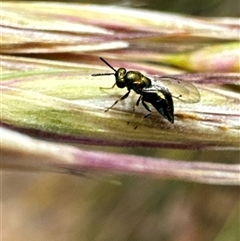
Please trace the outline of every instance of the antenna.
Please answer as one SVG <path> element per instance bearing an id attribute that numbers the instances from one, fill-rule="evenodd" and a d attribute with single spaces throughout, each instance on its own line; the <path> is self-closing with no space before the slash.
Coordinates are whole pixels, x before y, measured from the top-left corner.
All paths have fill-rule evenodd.
<path id="1" fill-rule="evenodd" d="M 99 59 L 112 69 L 114 72 L 117 72 L 106 60 L 101 57 Z"/>
<path id="2" fill-rule="evenodd" d="M 111 75 L 115 75 L 116 72 L 117 72 L 106 60 L 101 57 L 99 59 L 103 62 L 115 72 L 115 73 L 101 73 L 93 74 L 90 76 L 98 76 Z"/>
<path id="3" fill-rule="evenodd" d="M 110 75 L 114 75 L 114 73 L 96 73 L 98 74 L 93 74 L 90 76 L 101 76 Z"/>

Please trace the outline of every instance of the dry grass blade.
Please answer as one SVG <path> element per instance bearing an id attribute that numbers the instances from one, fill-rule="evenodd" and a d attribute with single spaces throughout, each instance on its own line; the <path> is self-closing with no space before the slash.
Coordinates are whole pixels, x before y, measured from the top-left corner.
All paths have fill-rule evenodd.
<path id="1" fill-rule="evenodd" d="M 2 26 L 1 65 L 2 69 L 1 88 L 1 125 L 43 138 L 105 146 L 158 147 L 202 150 L 239 149 L 239 72 L 239 45 L 238 41 L 239 28 L 233 26 L 236 22 L 225 22 L 209 18 L 199 19 L 186 16 L 115 7 L 84 4 L 70 4 L 15 2 L 3 2 L 2 7 Z M 135 70 L 157 77 L 174 74 L 179 78 L 194 83 L 202 97 L 199 103 L 189 104 L 174 100 L 175 116 L 174 125 L 164 120 L 157 111 L 152 111 L 151 119 L 141 120 L 147 112 L 141 105 L 132 116 L 132 109 L 138 97 L 134 92 L 125 100 L 120 102 L 106 113 L 104 111 L 127 91 L 118 88 L 108 91 L 100 90 L 99 87 L 111 87 L 115 80 L 113 76 L 103 76 L 93 77 L 92 74 L 110 72 L 99 60 L 99 56 L 103 56 L 115 68 L 122 67 Z M 185 73 L 185 69 L 202 72 L 193 74 Z M 155 18 L 149 18 L 150 13 Z"/>
<path id="2" fill-rule="evenodd" d="M 239 175 L 240 165 L 232 164 L 197 163 L 180 161 L 166 160 L 161 158 L 157 159 L 146 157 L 142 157 L 114 154 L 109 154 L 98 152 L 90 152 L 81 150 L 74 147 L 41 141 L 1 128 L 2 143 L 1 148 L 2 168 L 7 169 L 43 171 L 53 172 L 68 173 L 80 175 L 87 175 L 94 172 L 99 173 L 108 173 L 138 175 L 159 178 L 184 180 L 193 182 L 222 185 L 240 185 Z M 21 162 L 16 162 L 16 159 L 21 155 Z"/>

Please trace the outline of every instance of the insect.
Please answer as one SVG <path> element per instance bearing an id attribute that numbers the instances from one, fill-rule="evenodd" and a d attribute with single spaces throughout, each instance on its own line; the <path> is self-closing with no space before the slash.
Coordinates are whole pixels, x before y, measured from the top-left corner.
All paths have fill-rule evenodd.
<path id="1" fill-rule="evenodd" d="M 115 75 L 115 82 L 112 87 L 107 88 L 99 87 L 102 89 L 111 89 L 116 86 L 119 88 L 127 88 L 127 93 L 117 100 L 108 108 L 104 111 L 106 112 L 115 106 L 119 101 L 127 98 L 132 90 L 136 93 L 140 95 L 133 109 L 135 112 L 135 108 L 139 105 L 140 101 L 146 109 L 151 113 L 151 110 L 147 103 L 149 103 L 166 119 L 170 122 L 174 124 L 174 105 L 172 97 L 188 103 L 197 103 L 200 99 L 200 95 L 196 87 L 190 83 L 173 76 L 146 76 L 141 73 L 137 71 L 128 71 L 124 68 L 115 69 L 104 59 L 101 56 L 100 59 L 103 62 L 115 72 L 111 73 L 107 73 L 91 74 L 93 76 Z M 152 114 L 150 113 L 145 116 L 146 118 Z"/>

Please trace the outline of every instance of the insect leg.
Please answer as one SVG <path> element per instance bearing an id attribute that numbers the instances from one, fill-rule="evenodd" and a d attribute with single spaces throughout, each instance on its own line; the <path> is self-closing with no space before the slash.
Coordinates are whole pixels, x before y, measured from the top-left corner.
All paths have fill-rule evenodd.
<path id="1" fill-rule="evenodd" d="M 114 107 L 112 106 L 115 106 L 118 102 L 127 98 L 130 92 L 129 90 L 128 92 L 119 99 L 114 102 L 113 105 L 106 109 L 105 112 L 106 112 L 110 109 Z"/>
<path id="2" fill-rule="evenodd" d="M 136 103 L 133 107 L 133 112 L 130 122 L 129 120 L 127 124 L 131 124 L 130 123 L 134 116 L 134 113 L 136 109 L 137 106 L 138 108 L 141 98 L 142 100 L 142 96 L 140 95 Z M 136 129 L 138 125 L 134 128 L 135 129 Z"/>
<path id="3" fill-rule="evenodd" d="M 148 105 L 142 100 L 142 103 L 145 108 L 150 112 L 151 112 L 151 111 Z"/>
<path id="4" fill-rule="evenodd" d="M 151 116 L 151 113 L 147 114 L 144 116 L 144 120 L 145 119 Z"/>
<path id="5" fill-rule="evenodd" d="M 141 98 L 142 100 L 142 96 L 140 95 L 136 103 L 133 107 L 133 111 L 134 113 L 137 106 L 138 108 Z"/>
<path id="6" fill-rule="evenodd" d="M 112 87 L 98 87 L 101 89 L 113 89 L 115 87 L 116 83 L 114 83 Z"/>
<path id="7" fill-rule="evenodd" d="M 142 103 L 145 108 L 150 112 L 151 112 L 151 111 L 148 105 L 142 100 Z M 144 116 L 144 120 L 145 119 L 151 116 L 151 113 L 147 114 Z"/>
<path id="8" fill-rule="evenodd" d="M 140 96 L 136 103 L 134 107 L 134 111 L 135 111 L 135 107 L 139 105 L 140 101 L 141 99 L 142 101 L 142 103 L 145 108 L 150 112 L 151 112 L 151 111 L 148 105 L 142 100 L 142 96 Z M 150 117 L 151 115 L 151 113 L 148 114 L 144 116 L 145 117 L 141 119 L 143 120 L 141 120 L 140 123 L 144 120 L 142 119 L 144 119 Z M 138 125 L 134 127 L 134 129 L 138 129 L 137 128 L 139 124 Z"/>

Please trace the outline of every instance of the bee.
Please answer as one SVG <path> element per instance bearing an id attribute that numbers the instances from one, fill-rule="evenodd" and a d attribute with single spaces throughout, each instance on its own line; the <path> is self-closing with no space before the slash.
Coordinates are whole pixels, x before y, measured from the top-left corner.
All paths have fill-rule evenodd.
<path id="1" fill-rule="evenodd" d="M 115 75 L 115 82 L 112 87 L 107 88 L 99 87 L 102 89 L 111 89 L 116 86 L 119 88 L 127 88 L 127 93 L 117 100 L 109 107 L 104 111 L 106 112 L 114 107 L 118 102 L 127 98 L 132 90 L 136 92 L 135 93 L 140 95 L 133 109 L 135 112 L 135 108 L 139 105 L 140 101 L 147 111 L 151 112 L 151 110 L 147 103 L 149 103 L 166 119 L 170 122 L 174 124 L 174 106 L 173 97 L 179 100 L 189 103 L 197 103 L 200 99 L 200 95 L 196 87 L 192 84 L 174 76 L 150 76 L 144 75 L 138 71 L 134 71 L 130 70 L 128 71 L 124 68 L 115 69 L 104 59 L 100 56 L 100 60 L 106 64 L 110 68 L 115 72 L 111 73 L 105 73 L 91 74 L 94 76 Z M 152 114 L 150 113 L 144 117 L 148 117 Z"/>

